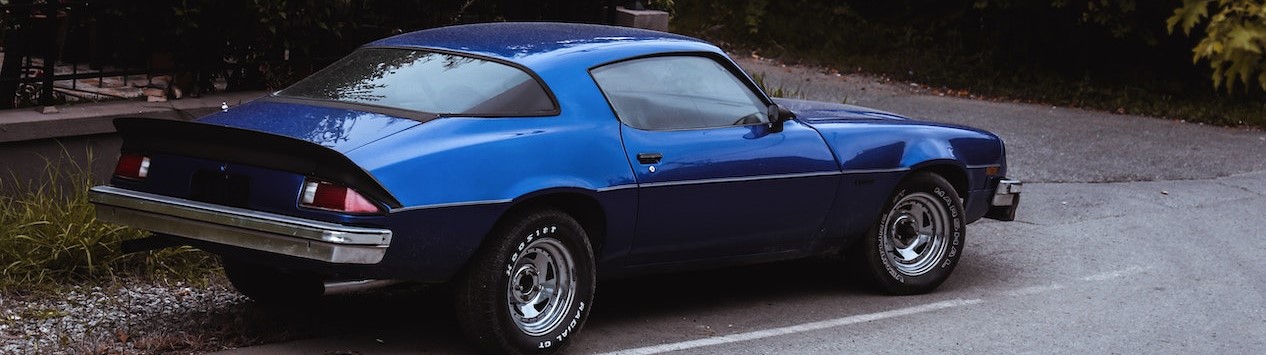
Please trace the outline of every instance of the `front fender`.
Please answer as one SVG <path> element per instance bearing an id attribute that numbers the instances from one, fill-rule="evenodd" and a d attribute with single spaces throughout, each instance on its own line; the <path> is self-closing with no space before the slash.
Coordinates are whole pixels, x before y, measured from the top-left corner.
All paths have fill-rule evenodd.
<path id="1" fill-rule="evenodd" d="M 1001 140 L 997 136 L 987 132 L 961 127 L 937 125 L 905 121 L 881 120 L 867 120 L 850 122 L 814 123 L 813 127 L 820 131 L 839 159 L 841 170 L 845 172 L 856 171 L 911 169 L 922 163 L 939 160 L 955 161 L 965 167 L 977 167 L 993 165 L 1001 166 L 1004 160 Z"/>
<path id="2" fill-rule="evenodd" d="M 998 176 L 1005 173 L 1005 160 L 1001 141 L 996 135 L 970 128 L 902 120 L 868 120 L 839 120 L 811 122 L 812 127 L 818 129 L 837 156 L 843 176 L 836 205 L 831 213 L 829 229 L 836 232 L 830 234 L 844 239 L 844 246 L 864 234 L 877 218 L 883 207 L 900 181 L 913 172 L 927 170 L 939 173 L 961 190 L 960 195 L 965 198 L 973 196 L 973 191 L 986 189 L 990 179 L 987 172 L 996 167 Z M 967 204 L 974 206 L 970 199 Z"/>

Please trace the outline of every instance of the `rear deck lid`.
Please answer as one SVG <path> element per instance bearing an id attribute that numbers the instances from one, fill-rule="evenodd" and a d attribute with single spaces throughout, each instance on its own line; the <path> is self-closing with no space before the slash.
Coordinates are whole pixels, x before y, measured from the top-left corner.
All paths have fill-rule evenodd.
<path id="1" fill-rule="evenodd" d="M 326 105 L 311 105 L 265 98 L 199 119 L 203 123 L 245 129 L 285 136 L 310 142 L 345 153 L 382 138 L 421 124 L 420 120 L 349 108 L 330 107 Z"/>

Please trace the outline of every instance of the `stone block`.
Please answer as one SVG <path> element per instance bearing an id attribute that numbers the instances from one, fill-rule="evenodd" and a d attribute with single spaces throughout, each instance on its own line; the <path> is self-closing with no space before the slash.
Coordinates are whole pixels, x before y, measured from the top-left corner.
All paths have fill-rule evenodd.
<path id="1" fill-rule="evenodd" d="M 666 11 L 652 10 L 637 10 L 627 9 L 623 7 L 617 7 L 616 22 L 620 26 L 640 28 L 661 31 L 668 31 L 669 15 Z"/>

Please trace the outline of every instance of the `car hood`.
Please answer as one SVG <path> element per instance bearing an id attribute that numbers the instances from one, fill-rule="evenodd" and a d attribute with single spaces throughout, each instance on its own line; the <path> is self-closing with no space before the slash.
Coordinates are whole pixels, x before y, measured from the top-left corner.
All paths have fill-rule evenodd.
<path id="1" fill-rule="evenodd" d="M 378 113 L 342 108 L 309 105 L 297 103 L 258 100 L 225 110 L 199 119 L 203 123 L 245 129 L 290 137 L 321 145 L 340 152 L 345 153 L 370 143 L 420 124 L 417 120 Z"/>
<path id="2" fill-rule="evenodd" d="M 774 100 L 778 105 L 786 108 L 795 113 L 797 118 L 811 122 L 839 120 L 907 120 L 907 117 L 892 113 L 859 106 L 845 104 L 804 100 L 776 98 Z"/>

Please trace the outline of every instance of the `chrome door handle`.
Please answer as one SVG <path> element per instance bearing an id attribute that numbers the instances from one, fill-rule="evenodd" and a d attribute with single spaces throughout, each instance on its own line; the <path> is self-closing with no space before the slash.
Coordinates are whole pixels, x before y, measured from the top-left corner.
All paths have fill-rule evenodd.
<path id="1" fill-rule="evenodd" d="M 638 153 L 637 156 L 638 161 L 642 164 L 658 164 L 662 160 L 663 156 L 661 153 Z"/>

